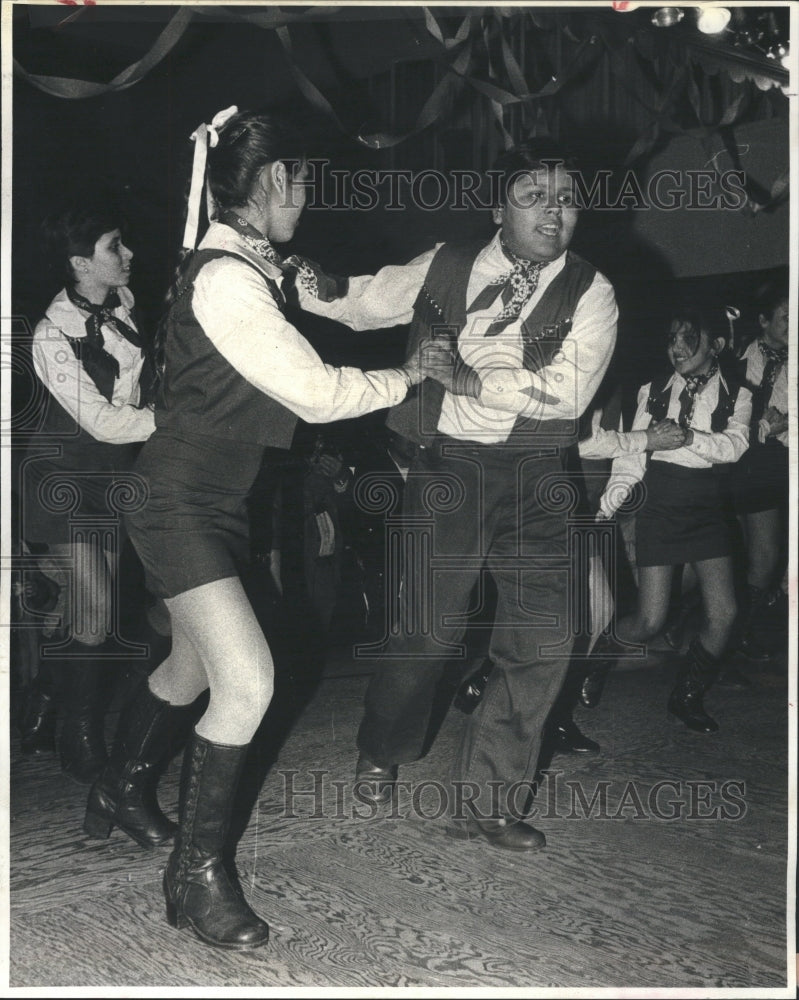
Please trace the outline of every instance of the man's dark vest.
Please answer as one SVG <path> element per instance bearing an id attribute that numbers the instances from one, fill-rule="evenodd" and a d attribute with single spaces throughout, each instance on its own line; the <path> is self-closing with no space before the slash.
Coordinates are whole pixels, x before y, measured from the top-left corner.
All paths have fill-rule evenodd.
<path id="1" fill-rule="evenodd" d="M 444 336 L 455 342 L 466 324 L 467 288 L 475 260 L 485 243 L 467 242 L 444 244 L 433 258 L 423 286 L 414 305 L 414 314 L 409 336 L 408 356 L 412 357 L 422 340 Z M 594 280 L 597 269 L 569 251 L 564 267 L 546 288 L 539 302 L 522 324 L 523 364 L 526 370 L 537 371 L 549 364 L 571 329 L 573 315 L 580 300 Z M 420 445 L 429 445 L 435 440 L 444 394 L 443 386 L 428 378 L 400 404 L 389 411 L 387 426 Z M 508 442 L 566 447 L 578 439 L 578 421 L 563 419 L 542 420 L 535 418 L 518 417 Z"/>
<path id="2" fill-rule="evenodd" d="M 290 448 L 297 418 L 291 411 L 247 381 L 218 351 L 203 330 L 193 313 L 191 292 L 200 269 L 212 260 L 221 257 L 231 257 L 253 267 L 270 288 L 278 306 L 282 307 L 282 298 L 276 284 L 245 258 L 222 250 L 202 250 L 194 253 L 179 278 L 174 301 L 168 315 L 165 345 L 165 371 L 156 406 L 156 423 L 159 428 L 285 449 Z"/>

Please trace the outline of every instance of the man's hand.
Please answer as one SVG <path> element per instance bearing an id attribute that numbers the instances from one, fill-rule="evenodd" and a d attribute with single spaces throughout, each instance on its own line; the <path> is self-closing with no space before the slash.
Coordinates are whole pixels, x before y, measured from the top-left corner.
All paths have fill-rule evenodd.
<path id="1" fill-rule="evenodd" d="M 312 465 L 317 472 L 334 480 L 338 475 L 343 465 L 343 461 L 340 456 L 336 456 L 329 453 L 323 453 L 312 459 Z"/>
<path id="2" fill-rule="evenodd" d="M 647 450 L 653 451 L 658 450 L 673 450 L 683 446 L 686 442 L 688 432 L 671 419 L 664 419 L 653 424 L 646 430 L 647 440 Z"/>

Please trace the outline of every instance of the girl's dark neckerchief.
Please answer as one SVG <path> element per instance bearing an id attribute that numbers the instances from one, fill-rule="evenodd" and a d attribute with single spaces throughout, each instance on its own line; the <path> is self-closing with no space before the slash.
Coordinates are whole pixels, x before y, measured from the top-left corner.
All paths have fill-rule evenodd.
<path id="1" fill-rule="evenodd" d="M 143 343 L 142 338 L 138 331 L 116 316 L 114 312 L 121 304 L 118 293 L 115 289 L 110 291 L 102 304 L 92 303 L 78 292 L 74 287 L 68 286 L 66 290 L 68 298 L 79 309 L 89 314 L 85 323 L 86 332 L 89 343 L 94 347 L 104 348 L 104 340 L 101 329 L 104 324 L 111 326 L 126 340 L 143 351 Z"/>
<path id="2" fill-rule="evenodd" d="M 758 347 L 765 361 L 763 375 L 761 381 L 761 387 L 772 388 L 780 371 L 787 361 L 788 357 L 788 348 L 773 348 L 762 339 L 758 339 Z"/>
<path id="3" fill-rule="evenodd" d="M 696 375 L 684 376 L 685 386 L 679 395 L 680 409 L 677 421 L 679 425 L 686 429 L 690 427 L 697 395 L 699 395 L 704 387 L 719 370 L 718 360 L 715 360 L 707 373 Z"/>
<path id="4" fill-rule="evenodd" d="M 120 299 L 116 290 L 109 292 L 102 304 L 92 303 L 73 288 L 67 287 L 67 297 L 79 309 L 88 314 L 85 324 L 86 337 L 67 337 L 74 354 L 99 391 L 108 402 L 112 401 L 115 384 L 120 376 L 120 366 L 118 360 L 106 350 L 102 329 L 103 325 L 111 326 L 126 340 L 139 349 L 145 360 L 140 379 L 142 400 L 146 402 L 151 369 L 147 362 L 147 355 L 142 338 L 138 331 L 115 315 L 113 310 L 119 307 Z"/>

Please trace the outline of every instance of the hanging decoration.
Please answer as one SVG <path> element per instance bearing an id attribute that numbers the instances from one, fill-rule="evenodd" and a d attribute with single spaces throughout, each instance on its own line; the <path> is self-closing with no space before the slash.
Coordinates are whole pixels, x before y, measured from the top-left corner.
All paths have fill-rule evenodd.
<path id="1" fill-rule="evenodd" d="M 677 133 L 695 127 L 709 131 L 734 124 L 743 102 L 743 90 L 733 94 L 715 121 L 702 117 L 694 67 L 709 75 L 725 72 L 737 83 L 753 82 L 761 91 L 779 86 L 787 94 L 789 41 L 786 20 L 778 9 L 728 8 L 717 5 L 653 8 L 618 0 L 608 8 L 474 7 L 446 8 L 398 8 L 399 14 L 434 41 L 432 58 L 440 71 L 412 126 L 404 131 L 360 131 L 347 128 L 332 99 L 315 84 L 297 56 L 291 34 L 307 21 L 334 21 L 351 9 L 342 7 L 264 7 L 184 6 L 176 11 L 148 53 L 107 83 L 32 74 L 15 61 L 15 72 L 30 84 L 54 96 L 78 100 L 124 89 L 137 83 L 175 47 L 193 18 L 211 16 L 273 30 L 283 49 L 287 67 L 303 96 L 363 146 L 379 150 L 396 145 L 435 124 L 446 120 L 470 91 L 488 106 L 503 145 L 511 145 L 520 122 L 528 128 L 546 119 L 541 113 L 548 100 L 596 68 L 603 56 L 617 80 L 646 110 L 649 118 L 626 160 L 630 164 L 651 150 L 661 133 Z M 631 45 L 650 66 L 648 92 L 653 86 L 658 95 L 656 103 L 646 108 L 625 61 L 613 58 L 621 46 Z M 687 101 L 697 120 L 688 126 L 678 108 Z M 549 68 L 553 47 L 539 42 L 559 36 L 562 43 L 554 47 L 557 57 Z M 521 109 L 522 116 L 510 114 L 514 107 Z"/>
<path id="2" fill-rule="evenodd" d="M 193 18 L 192 8 L 185 7 L 179 9 L 169 22 L 147 54 L 120 73 L 108 84 L 76 79 L 48 76 L 29 73 L 14 59 L 14 73 L 39 89 L 54 96 L 69 99 L 83 99 L 125 89 L 137 83 L 167 55 L 179 40 Z"/>

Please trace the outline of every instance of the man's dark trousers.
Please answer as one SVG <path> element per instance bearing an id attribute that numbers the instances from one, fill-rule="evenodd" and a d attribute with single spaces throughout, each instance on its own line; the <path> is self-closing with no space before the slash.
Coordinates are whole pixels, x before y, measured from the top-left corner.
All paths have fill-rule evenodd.
<path id="1" fill-rule="evenodd" d="M 403 576 L 400 621 L 407 625 L 390 638 L 366 693 L 366 711 L 357 737 L 360 751 L 379 766 L 413 761 L 421 756 L 437 682 L 453 653 L 447 646 L 463 640 L 473 587 L 487 569 L 495 579 L 498 600 L 489 653 L 495 665 L 479 705 L 468 719 L 452 771 L 452 780 L 473 783 L 481 790 L 474 804 L 482 813 L 518 817 L 525 795 L 513 792 L 514 783 L 529 783 L 534 779 L 544 724 L 564 681 L 572 645 L 567 619 L 568 572 L 567 541 L 568 494 L 556 487 L 565 479 L 561 451 L 493 444 L 483 445 L 440 437 L 434 446 L 422 450 L 410 471 L 404 493 L 403 516 L 408 533 L 432 518 L 430 629 L 423 628 L 424 616 L 411 615 L 413 627 L 407 628 L 408 608 L 421 581 Z"/>

